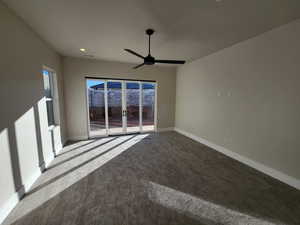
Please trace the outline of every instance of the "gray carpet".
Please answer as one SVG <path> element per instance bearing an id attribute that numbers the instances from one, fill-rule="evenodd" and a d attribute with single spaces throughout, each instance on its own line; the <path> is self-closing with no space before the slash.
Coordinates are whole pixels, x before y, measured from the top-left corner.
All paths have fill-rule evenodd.
<path id="1" fill-rule="evenodd" d="M 27 196 L 14 210 L 4 224 L 25 225 L 161 225 L 215 225 L 219 224 L 248 225 L 254 224 L 271 225 L 277 225 L 281 224 L 292 225 L 300 224 L 300 191 L 286 185 L 192 140 L 174 132 L 166 132 L 157 134 L 116 137 L 85 141 L 70 144 L 63 150 L 50 166 L 48 171 L 41 176 Z"/>

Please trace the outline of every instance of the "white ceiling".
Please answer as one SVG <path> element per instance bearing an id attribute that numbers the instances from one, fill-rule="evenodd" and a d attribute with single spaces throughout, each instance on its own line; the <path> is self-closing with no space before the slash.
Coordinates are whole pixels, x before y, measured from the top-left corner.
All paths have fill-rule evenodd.
<path id="1" fill-rule="evenodd" d="M 78 50 L 85 47 L 89 53 L 99 59 L 129 62 L 140 62 L 140 59 L 123 51 L 124 48 L 130 48 L 144 55 L 147 53 L 147 40 L 143 30 L 153 27 L 156 31 L 152 39 L 152 53 L 156 58 L 165 59 L 174 59 L 193 60 L 210 54 L 224 48 L 294 20 L 300 17 L 300 0 L 223 0 L 219 2 L 215 0 L 25 0 L 2 0 L 29 24 L 36 32 L 62 55 L 79 57 L 84 55 Z"/>

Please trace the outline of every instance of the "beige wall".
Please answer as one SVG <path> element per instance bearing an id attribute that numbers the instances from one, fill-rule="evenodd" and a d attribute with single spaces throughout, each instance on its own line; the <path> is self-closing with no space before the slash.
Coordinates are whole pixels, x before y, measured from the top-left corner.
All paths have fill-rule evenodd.
<path id="1" fill-rule="evenodd" d="M 300 67 L 299 63 L 300 53 L 300 20 L 294 22 L 281 27 L 203 58 L 190 63 L 179 68 L 177 74 L 176 121 L 176 127 L 218 145 L 296 178 L 300 179 L 300 168 L 299 164 L 300 154 Z"/>
<path id="2" fill-rule="evenodd" d="M 66 111 L 67 128 L 68 138 L 73 139 L 78 139 L 87 138 L 87 114 L 85 88 L 85 76 L 112 78 L 150 80 L 154 80 L 158 82 L 157 98 L 158 104 L 158 128 L 165 128 L 174 127 L 175 107 L 175 91 L 176 73 L 175 68 L 168 67 L 146 66 L 143 68 L 135 70 L 131 69 L 134 65 L 125 63 L 111 62 L 95 60 L 65 57 L 63 61 L 64 75 L 64 88 Z"/>
<path id="3" fill-rule="evenodd" d="M 1 104 L 0 111 L 0 187 L 0 222 L 13 204 L 13 202 L 17 199 L 15 189 L 12 169 L 20 168 L 21 185 L 22 183 L 27 189 L 40 172 L 39 163 L 38 150 L 42 151 L 45 161 L 49 161 L 53 158 L 50 132 L 48 130 L 47 118 L 45 100 L 43 97 L 43 86 L 42 69 L 44 65 L 48 66 L 57 71 L 58 89 L 58 96 L 62 96 L 61 58 L 50 48 L 24 23 L 17 17 L 0 1 L 0 47 L 1 51 L 0 58 L 0 100 Z M 56 112 L 60 115 L 61 122 L 63 120 L 63 102 L 60 100 L 60 110 Z M 64 136 L 64 127 L 61 123 L 63 138 Z M 56 133 L 60 133 L 60 129 L 56 129 Z"/>

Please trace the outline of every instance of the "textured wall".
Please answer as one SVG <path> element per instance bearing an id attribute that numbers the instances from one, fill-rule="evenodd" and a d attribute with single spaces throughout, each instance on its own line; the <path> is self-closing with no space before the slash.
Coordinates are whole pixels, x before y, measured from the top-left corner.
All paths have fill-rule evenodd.
<path id="1" fill-rule="evenodd" d="M 61 97 L 62 91 L 62 85 L 60 57 L 44 42 L 24 23 L 0 1 L 0 46 L 2 54 L 0 54 L 0 100 L 1 104 L 0 111 L 0 187 L 0 221 L 6 215 L 8 209 L 12 204 L 17 190 L 20 191 L 23 185 L 27 186 L 31 184 L 39 173 L 40 154 L 42 150 L 45 162 L 53 157 L 52 151 L 51 136 L 48 130 L 46 107 L 44 97 L 42 69 L 44 65 L 51 67 L 57 71 L 58 93 Z M 60 111 L 61 118 L 63 121 L 63 110 Z M 62 122 L 62 134 L 65 133 Z M 60 101 L 61 110 L 63 107 L 62 102 Z M 58 100 L 58 96 L 56 96 L 56 101 Z"/>
<path id="2" fill-rule="evenodd" d="M 178 69 L 177 77 L 176 122 L 177 127 L 237 153 L 294 177 L 300 179 L 300 168 L 299 164 L 300 154 L 300 90 L 299 86 L 300 80 L 300 69 L 299 65 L 300 51 L 300 20 L 291 23 L 216 53 L 183 66 Z"/>
<path id="3" fill-rule="evenodd" d="M 143 68 L 135 70 L 132 70 L 133 64 L 85 59 L 66 57 L 63 60 L 64 82 L 65 105 L 68 137 L 72 139 L 83 138 L 87 138 L 87 116 L 85 80 L 86 76 L 112 78 L 144 80 L 153 80 L 157 81 L 158 89 L 157 88 L 158 120 L 158 128 L 163 128 L 174 127 L 175 113 L 175 102 L 176 72 L 175 68 L 169 67 L 147 66 Z"/>

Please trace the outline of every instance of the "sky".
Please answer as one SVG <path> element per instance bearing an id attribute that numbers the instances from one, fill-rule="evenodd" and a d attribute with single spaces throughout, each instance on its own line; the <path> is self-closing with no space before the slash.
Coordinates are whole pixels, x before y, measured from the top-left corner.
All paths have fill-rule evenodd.
<path id="1" fill-rule="evenodd" d="M 43 74 L 45 75 L 49 75 L 49 72 L 47 70 L 43 70 Z"/>
<path id="2" fill-rule="evenodd" d="M 99 84 L 103 84 L 105 82 L 101 80 L 93 80 L 87 79 L 87 86 L 89 87 L 94 86 Z M 155 84 L 144 83 L 142 87 L 144 89 L 154 89 Z M 130 84 L 131 88 L 137 89 L 135 88 L 137 87 L 132 85 L 137 84 L 136 82 L 129 83 L 131 84 L 131 86 Z M 111 84 L 113 83 L 115 84 L 120 82 L 110 82 Z"/>
<path id="3" fill-rule="evenodd" d="M 99 80 L 87 80 L 87 86 L 90 87 L 95 85 L 105 83 L 103 81 Z"/>

